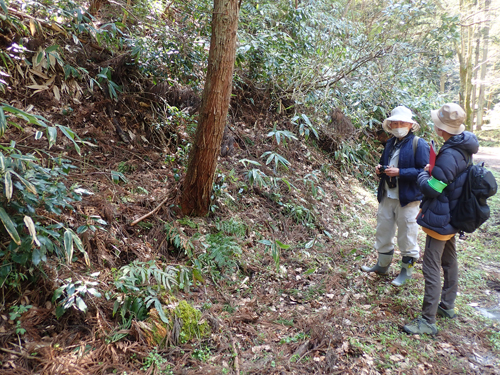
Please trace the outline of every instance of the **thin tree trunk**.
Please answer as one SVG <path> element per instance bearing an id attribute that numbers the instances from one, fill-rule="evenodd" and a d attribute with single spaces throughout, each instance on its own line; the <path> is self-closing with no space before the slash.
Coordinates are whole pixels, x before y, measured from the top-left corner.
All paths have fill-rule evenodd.
<path id="1" fill-rule="evenodd" d="M 189 215 L 203 216 L 208 213 L 212 191 L 213 182 L 229 105 L 232 86 L 232 81 L 236 47 L 236 37 L 238 22 L 239 0 L 214 0 L 214 6 L 212 22 L 212 31 L 207 74 L 200 110 L 199 121 L 194 143 L 184 183 L 181 199 L 182 214 Z"/>
<path id="2" fill-rule="evenodd" d="M 474 129 L 474 123 L 475 115 L 477 112 L 476 104 L 477 96 L 477 78 L 479 69 L 478 69 L 480 50 L 480 37 L 478 36 L 476 40 L 475 55 L 473 78 L 472 90 L 471 105 L 472 109 L 471 118 L 472 129 Z"/>
<path id="3" fill-rule="evenodd" d="M 489 14 L 489 8 L 492 0 L 485 0 L 485 4 L 484 15 L 486 19 L 483 30 L 483 35 L 484 43 L 483 41 L 482 62 L 480 76 L 480 84 L 478 100 L 477 126 L 477 130 L 481 130 L 483 123 L 484 106 L 485 96 L 485 80 L 487 69 L 488 61 L 487 63 L 489 37 L 490 21 L 488 20 Z"/>
<path id="4" fill-rule="evenodd" d="M 466 113 L 466 119 L 465 124 L 468 130 L 473 131 L 471 120 L 472 106 L 471 107 L 472 85 L 472 59 L 473 55 L 472 50 L 472 45 L 474 30 L 474 26 L 469 26 L 467 29 L 467 54 L 466 71 L 465 94 L 465 98 L 464 103 L 465 105 L 464 109 Z"/>
<path id="5" fill-rule="evenodd" d="M 442 72 L 440 76 L 440 93 L 443 94 L 445 90 L 445 86 L 447 75 L 445 72 Z"/>

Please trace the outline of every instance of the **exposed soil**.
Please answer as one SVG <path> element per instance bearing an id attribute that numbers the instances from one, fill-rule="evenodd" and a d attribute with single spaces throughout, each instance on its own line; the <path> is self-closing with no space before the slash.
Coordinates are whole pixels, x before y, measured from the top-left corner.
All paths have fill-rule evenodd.
<path id="1" fill-rule="evenodd" d="M 493 169 L 500 172 L 500 147 L 485 147 L 481 146 L 478 153 L 474 155 L 474 163 L 484 162 L 486 167 Z"/>

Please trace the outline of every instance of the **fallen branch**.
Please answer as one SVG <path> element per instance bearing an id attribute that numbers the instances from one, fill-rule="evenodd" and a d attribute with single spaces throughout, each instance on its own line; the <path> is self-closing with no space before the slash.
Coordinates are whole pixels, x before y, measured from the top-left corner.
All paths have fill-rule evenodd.
<path id="1" fill-rule="evenodd" d="M 234 358 L 234 367 L 236 374 L 236 375 L 240 375 L 239 359 L 238 354 L 236 347 L 235 340 L 231 333 L 230 332 L 232 343 L 233 352 Z"/>
<path id="2" fill-rule="evenodd" d="M 130 224 L 132 226 L 136 225 L 136 224 L 150 216 L 157 212 L 161 207 L 162 205 L 166 203 L 169 198 L 168 195 L 155 209 L 148 213 L 138 219 L 137 219 Z"/>

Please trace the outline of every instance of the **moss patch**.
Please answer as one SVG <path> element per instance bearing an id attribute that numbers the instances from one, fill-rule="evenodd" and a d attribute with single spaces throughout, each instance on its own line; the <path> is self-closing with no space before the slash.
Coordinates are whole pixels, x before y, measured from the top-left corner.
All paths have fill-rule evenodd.
<path id="1" fill-rule="evenodd" d="M 151 309 L 148 318 L 142 328 L 149 344 L 161 346 L 170 343 L 176 343 L 177 340 L 182 343 L 186 343 L 194 339 L 199 339 L 206 337 L 210 334 L 210 328 L 207 322 L 202 319 L 202 313 L 185 300 L 177 302 L 175 298 L 171 297 L 169 306 L 165 308 L 165 315 L 168 319 L 169 323 L 164 323 L 161 319 L 157 309 Z M 176 322 L 180 322 L 180 331 L 175 328 Z"/>

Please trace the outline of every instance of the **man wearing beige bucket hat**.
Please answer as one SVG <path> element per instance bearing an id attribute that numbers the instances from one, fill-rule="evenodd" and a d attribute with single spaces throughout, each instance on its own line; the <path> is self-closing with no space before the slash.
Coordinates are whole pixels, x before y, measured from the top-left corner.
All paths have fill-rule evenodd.
<path id="1" fill-rule="evenodd" d="M 420 334 L 424 333 L 433 335 L 437 333 L 436 320 L 436 314 L 446 318 L 455 318 L 454 306 L 458 288 L 458 267 L 455 240 L 455 234 L 459 231 L 450 224 L 450 213 L 455 207 L 461 194 L 467 174 L 463 173 L 472 159 L 472 155 L 478 152 L 479 144 L 474 134 L 465 130 L 464 122 L 465 118 L 465 112 L 459 105 L 452 103 L 447 103 L 438 110 L 431 111 L 431 117 L 434 123 L 436 133 L 445 140 L 436 157 L 435 164 L 429 172 L 431 166 L 426 166 L 425 171 L 419 174 L 417 183 L 424 196 L 418 216 L 417 221 L 427 235 L 422 267 L 425 280 L 425 289 L 421 317 L 404 326 L 404 331 L 411 334 Z M 441 288 L 441 267 L 444 275 L 444 282 Z"/>
<path id="2" fill-rule="evenodd" d="M 413 120 L 411 110 L 403 106 L 398 106 L 391 111 L 391 116 L 384 120 L 383 125 L 384 130 L 394 135 L 387 143 L 380 159 L 380 163 L 375 169 L 376 174 L 381 177 L 377 197 L 379 204 L 377 215 L 377 224 L 374 248 L 378 254 L 377 264 L 370 266 L 361 266 L 362 271 L 387 275 L 394 253 L 394 238 L 397 230 L 397 243 L 402 256 L 401 271 L 392 284 L 396 286 L 401 286 L 412 276 L 413 266 L 420 256 L 420 250 L 417 242 L 418 228 L 416 217 L 422 195 L 417 186 L 416 182 L 418 174 L 423 171 L 429 160 L 429 145 L 423 140 L 412 133 L 420 128 L 419 124 Z"/>

